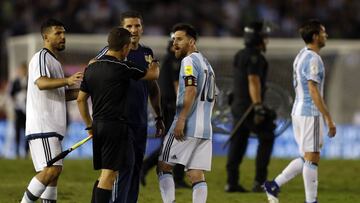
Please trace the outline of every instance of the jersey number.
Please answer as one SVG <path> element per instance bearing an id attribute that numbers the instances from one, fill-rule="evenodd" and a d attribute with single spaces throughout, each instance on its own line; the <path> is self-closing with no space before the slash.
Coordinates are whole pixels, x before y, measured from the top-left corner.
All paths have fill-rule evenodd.
<path id="1" fill-rule="evenodd" d="M 200 100 L 202 101 L 206 101 L 205 100 L 209 102 L 213 102 L 215 97 L 215 78 L 213 72 L 208 72 L 208 70 L 204 70 L 205 80 L 204 84 L 201 91 L 201 96 Z"/>

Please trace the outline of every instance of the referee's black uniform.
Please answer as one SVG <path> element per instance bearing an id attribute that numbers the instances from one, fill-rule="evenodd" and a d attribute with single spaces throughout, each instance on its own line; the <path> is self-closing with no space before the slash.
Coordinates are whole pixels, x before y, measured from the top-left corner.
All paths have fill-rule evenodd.
<path id="1" fill-rule="evenodd" d="M 262 191 L 261 185 L 267 179 L 267 167 L 269 163 L 274 141 L 274 129 L 273 118 L 268 118 L 266 115 L 264 122 L 259 126 L 255 126 L 254 121 L 254 112 L 251 112 L 241 126 L 231 141 L 229 150 L 227 163 L 226 167 L 228 176 L 227 181 L 227 186 L 226 191 L 231 192 L 243 192 L 247 191 L 243 187 L 239 185 L 239 166 L 246 152 L 250 132 L 256 132 L 259 142 L 256 159 L 256 168 L 254 186 L 253 191 L 257 192 Z M 261 85 L 261 98 L 264 98 L 266 88 L 265 86 L 268 68 L 268 64 L 264 56 L 259 49 L 249 46 L 237 53 L 234 62 L 234 85 L 233 89 L 234 97 L 231 107 L 235 126 L 252 102 L 249 92 L 249 86 L 248 75 L 255 75 L 259 76 Z"/>
<path id="2" fill-rule="evenodd" d="M 83 80 L 80 87 L 81 91 L 88 93 L 91 97 L 93 113 L 93 159 L 94 169 L 109 169 L 117 171 L 126 163 L 126 148 L 128 144 L 128 137 L 126 120 L 126 114 L 125 110 L 130 79 L 134 79 L 137 80 L 145 76 L 146 70 L 140 69 L 135 64 L 128 61 L 120 61 L 114 57 L 105 55 L 90 65 L 85 71 Z"/>

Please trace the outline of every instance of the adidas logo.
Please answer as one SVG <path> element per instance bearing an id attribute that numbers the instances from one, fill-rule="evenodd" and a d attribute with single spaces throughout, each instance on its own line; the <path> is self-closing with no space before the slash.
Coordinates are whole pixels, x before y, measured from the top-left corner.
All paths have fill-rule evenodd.
<path id="1" fill-rule="evenodd" d="M 174 154 L 171 158 L 171 159 L 175 159 L 176 161 L 177 157 L 176 154 L 175 156 Z"/>

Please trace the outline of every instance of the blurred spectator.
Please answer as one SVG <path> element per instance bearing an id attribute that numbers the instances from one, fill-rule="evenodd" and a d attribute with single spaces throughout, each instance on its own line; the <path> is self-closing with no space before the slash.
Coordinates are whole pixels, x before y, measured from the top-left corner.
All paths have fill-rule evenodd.
<path id="1" fill-rule="evenodd" d="M 25 141 L 25 136 L 26 110 L 26 105 L 27 83 L 27 65 L 24 61 L 20 66 L 17 71 L 17 77 L 11 82 L 10 93 L 12 101 L 14 105 L 15 117 L 15 132 L 16 156 L 20 158 L 21 145 L 23 144 L 25 148 L 25 155 L 27 155 L 29 147 L 27 141 Z"/>
<path id="2" fill-rule="evenodd" d="M 141 12 L 146 22 L 147 28 L 144 35 L 163 35 L 169 32 L 172 25 L 181 21 L 193 24 L 198 27 L 200 35 L 213 36 L 242 36 L 244 25 L 255 20 L 264 20 L 269 21 L 277 28 L 273 33 L 273 37 L 297 37 L 297 28 L 305 19 L 316 18 L 322 21 L 326 25 L 331 25 L 327 31 L 331 38 L 360 38 L 360 32 L 360 1 L 338 0 L 327 0 L 317 1 L 295 0 L 284 1 L 280 0 L 203 0 L 196 1 L 186 0 L 180 2 L 173 0 L 124 0 L 120 1 L 114 0 L 54 0 L 50 1 L 44 0 L 1 0 L 0 5 L 0 68 L 1 78 L 5 79 L 7 74 L 5 67 L 7 67 L 5 39 L 10 36 L 20 35 L 32 32 L 38 32 L 39 22 L 48 17 L 55 17 L 65 22 L 68 33 L 106 33 L 114 24 L 118 24 L 117 20 L 121 12 L 125 10 L 137 10 Z"/>

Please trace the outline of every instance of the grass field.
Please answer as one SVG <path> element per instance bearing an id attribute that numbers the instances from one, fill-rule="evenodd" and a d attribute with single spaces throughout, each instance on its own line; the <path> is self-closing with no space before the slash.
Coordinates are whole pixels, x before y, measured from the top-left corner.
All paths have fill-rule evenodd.
<path id="1" fill-rule="evenodd" d="M 360 203 L 360 180 L 359 176 L 360 168 L 360 162 L 357 160 L 322 160 L 319 169 L 319 202 L 324 203 Z M 58 202 L 63 203 L 89 203 L 90 199 L 92 186 L 94 181 L 98 177 L 98 172 L 92 170 L 92 164 L 90 160 L 66 160 L 64 170 L 59 182 Z M 0 160 L 0 203 L 12 203 L 19 202 L 26 187 L 29 181 L 34 174 L 31 160 Z M 213 171 L 206 174 L 209 189 L 208 196 L 208 203 L 267 203 L 265 193 L 249 193 L 245 194 L 235 193 L 229 194 L 223 192 L 226 177 L 225 168 L 226 159 L 223 157 L 215 157 L 213 160 Z M 283 187 L 280 196 L 281 203 L 304 203 L 304 197 L 302 176 L 300 175 Z M 139 199 L 139 203 L 160 203 L 161 199 L 155 174 L 153 170 L 147 178 L 147 183 L 146 187 L 141 187 Z M 247 188 L 251 188 L 254 174 L 254 161 L 246 159 L 241 167 L 242 171 L 241 177 L 243 185 Z M 269 177 L 272 178 L 282 170 L 290 160 L 285 160 L 273 159 L 270 166 L 270 173 Z M 191 203 L 191 190 L 187 189 L 181 189 L 176 191 L 177 203 Z"/>

